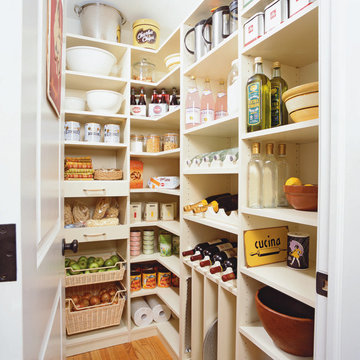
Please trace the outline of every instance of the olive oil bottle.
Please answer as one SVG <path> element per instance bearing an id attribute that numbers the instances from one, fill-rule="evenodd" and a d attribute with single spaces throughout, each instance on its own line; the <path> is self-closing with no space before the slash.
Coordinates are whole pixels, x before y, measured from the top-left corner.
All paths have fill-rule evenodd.
<path id="1" fill-rule="evenodd" d="M 255 70 L 254 75 L 249 78 L 247 84 L 247 131 L 251 132 L 263 129 L 271 128 L 271 84 L 269 78 L 263 73 L 262 58 L 257 56 L 255 59 Z"/>
<path id="2" fill-rule="evenodd" d="M 288 115 L 286 107 L 284 102 L 282 99 L 282 95 L 288 88 L 286 81 L 281 77 L 280 70 L 280 62 L 273 62 L 273 70 L 271 82 L 271 127 L 274 127 L 282 125 L 288 124 Z"/>

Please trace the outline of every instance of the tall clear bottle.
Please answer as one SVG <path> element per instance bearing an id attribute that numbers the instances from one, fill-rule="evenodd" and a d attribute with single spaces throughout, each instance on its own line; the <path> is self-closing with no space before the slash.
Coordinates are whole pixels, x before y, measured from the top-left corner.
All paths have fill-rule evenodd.
<path id="1" fill-rule="evenodd" d="M 277 207 L 277 200 L 278 178 L 278 172 L 277 161 L 274 155 L 274 144 L 268 143 L 266 146 L 266 154 L 264 160 L 262 176 L 263 186 L 263 208 L 273 208 Z"/>
<path id="2" fill-rule="evenodd" d="M 273 70 L 271 82 L 271 127 L 274 127 L 286 124 L 288 124 L 288 115 L 286 107 L 284 102 L 282 99 L 282 95 L 288 88 L 286 81 L 281 77 L 280 66 L 280 62 L 273 62 Z"/>
<path id="3" fill-rule="evenodd" d="M 226 116 L 227 116 L 227 95 L 225 89 L 224 81 L 222 79 L 219 83 L 219 90 L 217 93 L 215 107 L 215 120 L 220 119 Z"/>
<path id="4" fill-rule="evenodd" d="M 271 84 L 269 78 L 263 73 L 262 58 L 257 56 L 255 59 L 255 70 L 254 75 L 249 78 L 247 84 L 247 131 L 251 132 L 263 129 L 271 128 Z"/>
<path id="5" fill-rule="evenodd" d="M 213 94 L 210 87 L 210 80 L 206 78 L 205 83 L 205 88 L 203 92 L 202 91 L 201 104 L 201 123 L 203 123 L 210 122 L 214 120 L 215 110 L 215 104 Z"/>
<path id="6" fill-rule="evenodd" d="M 186 111 L 185 124 L 185 128 L 188 129 L 200 125 L 200 110 L 201 104 L 199 91 L 196 84 L 195 77 L 191 75 L 191 82 L 187 94 L 185 106 Z"/>
<path id="7" fill-rule="evenodd" d="M 278 149 L 278 201 L 278 205 L 279 207 L 283 207 L 288 206 L 288 204 L 285 193 L 284 192 L 283 185 L 284 187 L 286 181 L 289 177 L 289 167 L 288 162 L 286 156 L 286 144 L 279 144 Z"/>
<path id="8" fill-rule="evenodd" d="M 262 208 L 262 175 L 263 163 L 261 159 L 260 152 L 260 143 L 252 143 L 252 153 L 251 158 L 248 164 L 248 207 L 253 208 Z"/>

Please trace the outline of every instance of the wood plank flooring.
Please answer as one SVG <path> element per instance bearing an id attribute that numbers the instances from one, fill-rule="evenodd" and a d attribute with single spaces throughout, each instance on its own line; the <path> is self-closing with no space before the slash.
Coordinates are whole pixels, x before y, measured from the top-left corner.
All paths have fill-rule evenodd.
<path id="1" fill-rule="evenodd" d="M 68 357 L 67 360 L 138 360 L 170 360 L 172 359 L 166 349 L 157 336 L 146 338 L 131 342 L 90 352 Z"/>

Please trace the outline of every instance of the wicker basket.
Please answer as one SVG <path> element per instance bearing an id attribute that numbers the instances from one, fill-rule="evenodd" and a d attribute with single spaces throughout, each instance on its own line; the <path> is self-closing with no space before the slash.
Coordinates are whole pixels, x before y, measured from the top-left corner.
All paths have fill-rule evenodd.
<path id="1" fill-rule="evenodd" d="M 66 289 L 66 327 L 68 335 L 79 333 L 112 326 L 119 325 L 121 320 L 126 298 L 125 299 L 126 290 L 122 284 L 108 284 L 108 287 L 112 286 L 118 289 L 111 305 L 105 305 L 90 306 L 78 311 L 71 311 L 71 307 L 76 307 L 70 296 L 77 294 L 84 294 L 87 292 L 97 292 L 105 286 L 102 284 L 90 285 Z"/>
<path id="2" fill-rule="evenodd" d="M 109 257 L 112 255 L 118 255 L 121 259 L 121 261 L 117 262 L 114 266 L 97 268 L 98 270 L 103 269 L 115 269 L 118 265 L 121 269 L 117 270 L 103 272 L 96 272 L 88 274 L 71 275 L 67 276 L 66 273 L 67 270 L 72 269 L 69 267 L 65 268 L 65 288 L 69 287 L 92 284 L 103 283 L 114 281 L 118 281 L 123 280 L 124 275 L 125 271 L 125 261 L 122 256 L 114 252 L 115 253 L 109 253 L 98 255 L 97 256 L 105 257 Z M 79 270 L 80 273 L 86 270 L 97 270 L 93 268 L 94 269 L 85 269 Z M 68 258 L 75 260 L 79 257 L 70 257 Z M 77 270 L 71 270 L 75 272 Z"/>
<path id="3" fill-rule="evenodd" d="M 94 173 L 94 179 L 97 180 L 121 180 L 123 177 L 123 171 L 119 169 L 96 169 Z"/>

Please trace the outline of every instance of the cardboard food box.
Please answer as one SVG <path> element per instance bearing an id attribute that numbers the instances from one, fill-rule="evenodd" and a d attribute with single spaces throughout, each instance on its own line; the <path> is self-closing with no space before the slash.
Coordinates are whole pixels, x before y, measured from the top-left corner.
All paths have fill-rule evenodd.
<path id="1" fill-rule="evenodd" d="M 131 189 L 138 188 L 143 188 L 143 163 L 142 161 L 134 160 L 130 160 L 130 187 Z"/>

